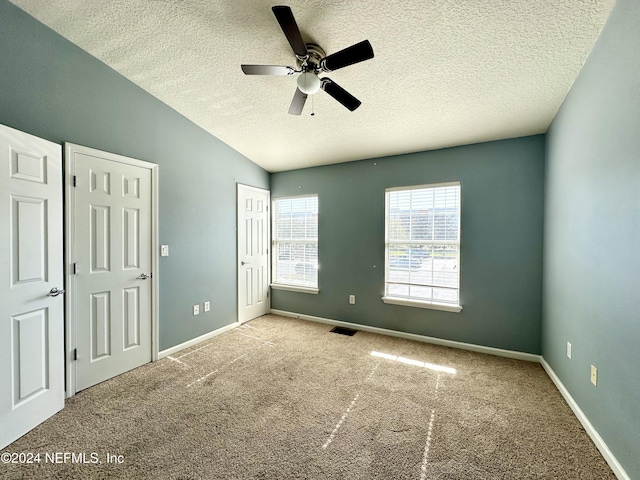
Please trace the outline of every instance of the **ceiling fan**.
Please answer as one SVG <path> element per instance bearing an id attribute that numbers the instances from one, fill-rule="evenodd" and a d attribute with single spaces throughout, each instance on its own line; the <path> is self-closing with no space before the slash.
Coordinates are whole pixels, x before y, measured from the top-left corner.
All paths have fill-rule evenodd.
<path id="1" fill-rule="evenodd" d="M 272 10 L 297 59 L 297 67 L 269 65 L 241 65 L 242 71 L 247 75 L 290 75 L 299 74 L 296 91 L 289 109 L 289 114 L 300 116 L 308 96 L 322 89 L 349 110 L 353 111 L 361 105 L 360 101 L 332 80 L 326 77 L 320 78 L 319 75 L 370 59 L 374 57 L 373 49 L 369 41 L 365 40 L 328 56 L 320 46 L 312 43 L 305 44 L 291 10 L 289 6 L 273 6 Z"/>

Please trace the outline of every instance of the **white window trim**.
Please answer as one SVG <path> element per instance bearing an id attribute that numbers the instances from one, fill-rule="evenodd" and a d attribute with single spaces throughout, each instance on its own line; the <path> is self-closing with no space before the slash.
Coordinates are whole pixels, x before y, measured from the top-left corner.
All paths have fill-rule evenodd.
<path id="1" fill-rule="evenodd" d="M 386 295 L 381 298 L 385 304 L 390 304 L 438 310 L 459 313 L 462 309 L 459 300 L 460 296 L 461 268 L 457 268 L 458 280 L 458 303 L 443 303 L 389 296 Z M 388 193 L 391 192 L 409 190 L 415 190 L 423 188 L 437 188 L 451 186 L 458 186 L 462 190 L 460 181 L 430 184 L 412 185 L 407 186 L 391 187 L 385 189 L 385 259 L 384 268 L 385 294 L 387 290 L 388 278 L 388 268 L 389 260 L 388 256 L 390 244 L 388 226 L 389 208 Z M 458 217 L 458 222 L 459 240 L 454 242 L 450 241 L 432 241 L 431 243 L 445 244 L 449 243 L 458 245 L 458 257 L 460 266 L 462 254 L 461 250 L 462 240 L 461 223 L 462 201 L 462 195 L 460 192 L 460 213 Z M 424 241 L 405 241 L 396 243 L 416 243 L 424 244 Z"/>
<path id="2" fill-rule="evenodd" d="M 290 291 L 301 293 L 314 294 L 319 294 L 319 287 L 312 287 L 300 285 L 272 283 L 270 285 L 271 289 Z M 273 223 L 276 212 L 276 201 L 281 200 L 305 198 L 318 198 L 318 209 L 319 207 L 319 194 L 304 194 L 302 195 L 295 195 L 276 197 L 272 197 L 271 202 L 271 208 L 272 206 L 270 222 Z M 318 250 L 319 248 L 319 237 L 314 240 L 303 239 L 295 241 L 302 243 L 315 243 Z M 276 245 L 279 241 L 274 238 L 274 234 L 272 232 L 271 245 L 271 250 L 272 254 L 276 251 Z M 271 267 L 271 276 L 275 271 L 275 256 L 272 255 Z M 275 227 L 270 230 L 273 232 Z"/>
<path id="3" fill-rule="evenodd" d="M 408 190 L 414 190 L 428 188 L 437 188 L 451 186 L 461 186 L 461 184 L 458 180 L 453 182 L 447 182 L 431 184 L 412 185 L 406 186 L 393 187 L 389 187 L 385 189 L 385 193 L 390 192 Z"/>
<path id="4" fill-rule="evenodd" d="M 389 304 L 421 308 L 445 311 L 459 313 L 462 309 L 462 305 L 438 303 L 437 302 L 421 301 L 397 297 L 390 297 L 386 296 L 381 298 L 385 304 Z"/>
<path id="5" fill-rule="evenodd" d="M 301 293 L 314 294 L 318 294 L 319 290 L 318 288 L 298 286 L 293 285 L 277 284 L 272 283 L 270 286 L 272 289 L 290 291 Z"/>

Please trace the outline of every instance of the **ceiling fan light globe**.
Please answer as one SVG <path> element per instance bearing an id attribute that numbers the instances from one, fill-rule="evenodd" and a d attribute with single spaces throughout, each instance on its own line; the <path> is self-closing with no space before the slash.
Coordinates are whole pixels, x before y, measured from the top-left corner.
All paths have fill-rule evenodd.
<path id="1" fill-rule="evenodd" d="M 304 93 L 308 95 L 315 94 L 320 89 L 321 85 L 321 81 L 315 73 L 308 72 L 304 72 L 298 77 L 297 84 L 299 90 Z"/>

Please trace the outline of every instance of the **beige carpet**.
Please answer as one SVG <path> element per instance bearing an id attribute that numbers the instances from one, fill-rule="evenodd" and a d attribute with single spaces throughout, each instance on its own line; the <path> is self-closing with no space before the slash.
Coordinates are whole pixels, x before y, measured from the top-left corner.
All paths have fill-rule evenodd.
<path id="1" fill-rule="evenodd" d="M 0 478 L 263 479 L 605 479 L 616 478 L 539 364 L 457 350 L 362 332 L 351 337 L 330 333 L 331 326 L 268 315 L 154 364 L 150 364 L 82 392 L 68 401 L 64 410 L 2 451 L 7 452 L 41 452 L 41 464 L 21 465 L 0 464 Z M 95 452 L 100 463 L 45 463 L 44 454 L 56 452 L 84 453 L 87 462 Z M 106 463 L 106 454 L 121 455 L 124 463 Z"/>

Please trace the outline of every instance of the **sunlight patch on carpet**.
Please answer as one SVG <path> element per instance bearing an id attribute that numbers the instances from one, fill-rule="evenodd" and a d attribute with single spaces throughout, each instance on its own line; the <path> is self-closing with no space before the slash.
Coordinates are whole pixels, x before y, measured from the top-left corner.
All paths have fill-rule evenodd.
<path id="1" fill-rule="evenodd" d="M 349 406 L 337 424 L 327 440 L 323 445 L 322 448 L 325 449 L 329 446 L 336 434 L 339 429 L 347 417 L 352 408 L 354 407 L 360 395 L 359 392 L 354 398 Z"/>
<path id="2" fill-rule="evenodd" d="M 441 372 L 452 374 L 456 374 L 456 370 L 455 368 L 443 366 L 406 358 L 380 352 L 372 351 L 371 354 L 373 356 L 395 361 L 402 363 L 416 366 L 436 371 Z"/>
<path id="3" fill-rule="evenodd" d="M 188 356 L 201 350 L 210 347 L 213 343 L 214 342 L 210 342 L 196 349 L 190 351 L 175 358 L 178 359 Z"/>
<path id="4" fill-rule="evenodd" d="M 431 413 L 429 422 L 428 427 L 428 431 L 426 443 L 423 455 L 423 459 L 421 467 L 421 474 L 420 479 L 425 480 L 427 477 L 427 467 L 428 457 L 432 435 L 433 425 L 435 414 L 435 409 L 431 409 Z"/>
<path id="5" fill-rule="evenodd" d="M 330 445 L 339 429 L 356 403 L 360 395 L 360 392 L 358 392 L 345 412 L 337 424 L 327 440 L 323 445 L 321 449 L 326 449 Z M 377 361 L 373 368 L 367 377 L 365 382 L 370 380 L 377 369 L 381 361 Z"/>
<path id="6" fill-rule="evenodd" d="M 234 363 L 240 359 L 246 356 L 248 354 L 244 353 L 246 354 L 241 355 L 225 365 L 219 369 L 216 369 L 209 373 L 201 377 L 195 381 L 187 385 L 187 389 L 194 385 L 201 382 L 212 375 L 216 374 L 221 369 L 230 365 Z"/>
<path id="7" fill-rule="evenodd" d="M 240 335 L 250 338 L 261 340 L 264 340 L 260 337 L 243 333 L 238 331 L 237 333 Z"/>
<path id="8" fill-rule="evenodd" d="M 172 361 L 180 364 L 185 366 L 189 366 L 187 364 L 182 361 L 178 358 L 172 357 L 171 355 L 167 355 L 167 358 Z"/>

